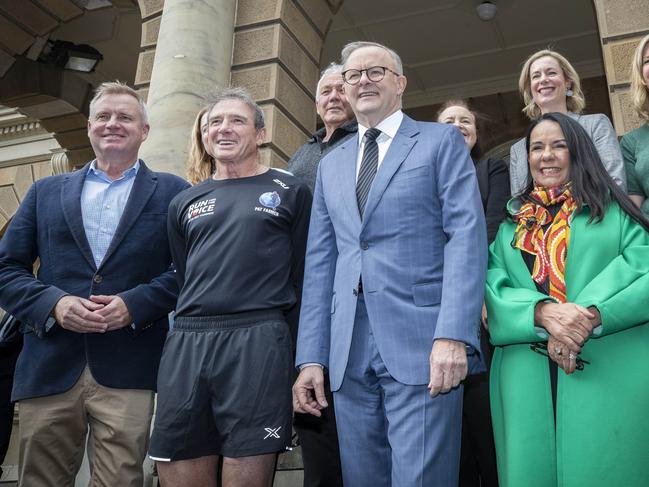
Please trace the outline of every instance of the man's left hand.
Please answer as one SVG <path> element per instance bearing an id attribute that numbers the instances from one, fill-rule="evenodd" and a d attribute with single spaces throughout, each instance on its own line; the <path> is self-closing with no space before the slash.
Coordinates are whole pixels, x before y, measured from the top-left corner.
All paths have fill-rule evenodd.
<path id="1" fill-rule="evenodd" d="M 429 361 L 430 363 L 430 382 L 428 386 L 431 396 L 434 397 L 441 393 L 446 393 L 459 385 L 462 380 L 466 377 L 468 370 L 468 366 L 465 346 L 464 342 L 447 339 L 438 339 L 434 341 Z"/>
<path id="2" fill-rule="evenodd" d="M 106 331 L 111 331 L 119 329 L 129 325 L 133 322 L 132 318 L 125 303 L 122 298 L 116 295 L 91 295 L 89 299 L 96 303 L 104 304 L 104 307 L 97 311 L 96 312 L 104 317 L 108 326 Z"/>

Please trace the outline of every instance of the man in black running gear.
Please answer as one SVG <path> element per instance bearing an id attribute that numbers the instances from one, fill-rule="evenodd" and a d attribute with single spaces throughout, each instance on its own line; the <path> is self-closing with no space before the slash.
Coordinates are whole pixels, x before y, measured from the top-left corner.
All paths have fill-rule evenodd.
<path id="1" fill-rule="evenodd" d="M 170 205 L 168 227 L 172 255 L 181 289 L 177 306 L 174 328 L 167 339 L 160 367 L 158 409 L 149 455 L 156 461 L 163 486 L 215 486 L 219 455 L 223 457 L 222 486 L 270 487 L 277 453 L 288 447 L 291 439 L 292 342 L 287 318 L 298 306 L 311 200 L 309 188 L 288 173 L 260 164 L 258 148 L 265 136 L 263 113 L 244 90 L 233 88 L 218 93 L 208 116 L 208 149 L 216 161 L 215 176 L 178 195 Z"/>

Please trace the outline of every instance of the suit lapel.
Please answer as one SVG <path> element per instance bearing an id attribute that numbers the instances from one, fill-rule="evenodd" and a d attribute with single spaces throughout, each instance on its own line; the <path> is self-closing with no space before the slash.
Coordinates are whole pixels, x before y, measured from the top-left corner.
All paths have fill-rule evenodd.
<path id="1" fill-rule="evenodd" d="M 86 259 L 93 269 L 96 267 L 92 253 L 85 232 L 81 208 L 81 195 L 89 164 L 87 164 L 81 169 L 72 173 L 66 174 L 61 189 L 61 203 L 65 220 L 76 243 L 85 259 Z"/>
<path id="2" fill-rule="evenodd" d="M 105 263 L 120 244 L 127 233 L 139 217 L 143 209 L 153 194 L 157 185 L 157 176 L 151 171 L 147 167 L 140 159 L 140 167 L 138 171 L 129 196 L 127 203 L 112 240 L 102 262 L 101 266 Z"/>
<path id="3" fill-rule="evenodd" d="M 378 170 L 369 193 L 367 202 L 363 218 L 363 222 L 367 221 L 376 207 L 387 186 L 395 173 L 406 158 L 417 141 L 415 137 L 419 132 L 415 121 L 404 115 L 403 120 Z"/>
<path id="4" fill-rule="evenodd" d="M 340 166 L 337 172 L 339 175 L 338 180 L 342 190 L 345 206 L 349 211 L 352 221 L 354 225 L 360 227 L 361 222 L 356 195 L 356 167 L 358 155 L 358 134 L 340 146 L 340 149 L 344 151 L 343 155 L 340 159 Z"/>

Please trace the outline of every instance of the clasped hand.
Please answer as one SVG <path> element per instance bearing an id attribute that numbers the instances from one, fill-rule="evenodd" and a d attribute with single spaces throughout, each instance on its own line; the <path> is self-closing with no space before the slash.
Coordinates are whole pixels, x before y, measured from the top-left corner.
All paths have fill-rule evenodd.
<path id="1" fill-rule="evenodd" d="M 568 374 L 575 372 L 577 355 L 581 352 L 581 349 L 592 333 L 593 328 L 599 324 L 600 320 L 599 312 L 594 308 L 588 308 L 572 303 L 553 303 L 546 302 L 535 305 L 535 322 L 538 326 L 542 326 L 550 335 L 547 346 L 549 358 Z"/>
<path id="2" fill-rule="evenodd" d="M 107 296 L 103 295 L 92 296 L 88 299 L 69 295 L 60 299 L 55 306 L 53 315 L 57 322 L 62 328 L 79 333 L 103 333 L 121 328 L 132 323 L 132 318 L 122 298 L 116 295 Z"/>

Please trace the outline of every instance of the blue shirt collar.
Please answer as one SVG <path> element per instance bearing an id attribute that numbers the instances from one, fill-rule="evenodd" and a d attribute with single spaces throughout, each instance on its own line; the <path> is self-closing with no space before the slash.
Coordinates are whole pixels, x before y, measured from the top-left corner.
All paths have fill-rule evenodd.
<path id="1" fill-rule="evenodd" d="M 140 167 L 140 159 L 137 160 L 134 165 L 124 171 L 123 172 L 121 177 L 113 180 L 103 171 L 96 167 L 96 159 L 91 162 L 91 163 L 88 169 L 87 174 L 88 175 L 92 174 L 93 175 L 104 181 L 111 183 L 118 181 L 125 180 L 135 177 Z"/>

